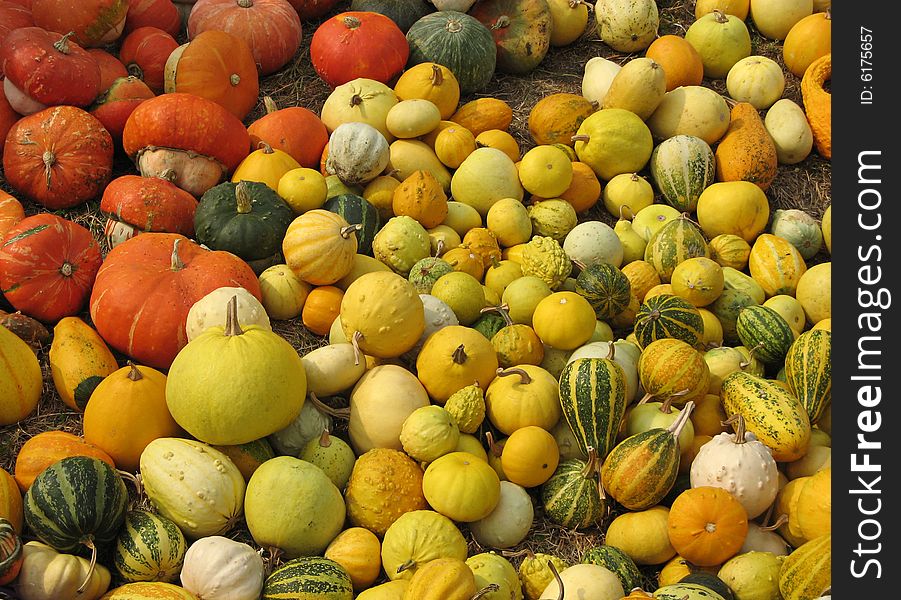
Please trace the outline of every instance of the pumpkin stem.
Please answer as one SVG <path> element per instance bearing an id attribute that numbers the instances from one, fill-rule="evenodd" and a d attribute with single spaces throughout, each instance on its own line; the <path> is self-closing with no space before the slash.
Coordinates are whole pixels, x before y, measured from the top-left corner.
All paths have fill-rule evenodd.
<path id="1" fill-rule="evenodd" d="M 593 446 L 588 446 L 588 459 L 584 467 L 580 472 L 581 477 L 587 479 L 593 475 L 597 470 L 598 458 L 596 450 Z"/>
<path id="2" fill-rule="evenodd" d="M 71 277 L 75 271 L 75 266 L 70 263 L 71 262 L 65 261 L 59 270 L 60 274 L 64 277 Z"/>
<path id="3" fill-rule="evenodd" d="M 130 63 L 125 67 L 129 75 L 137 78 L 143 81 L 144 77 L 143 76 L 143 71 L 140 66 L 136 63 Z"/>
<path id="4" fill-rule="evenodd" d="M 781 514 L 778 518 L 772 525 L 766 526 L 761 526 L 759 530 L 764 531 L 771 532 L 776 530 L 780 527 L 788 522 L 789 518 L 788 514 Z"/>
<path id="5" fill-rule="evenodd" d="M 264 154 L 273 154 L 274 152 L 273 148 L 266 141 L 260 140 L 257 145 L 257 149 L 262 149 Z"/>
<path id="6" fill-rule="evenodd" d="M 350 100 L 350 106 L 353 107 L 360 105 L 363 101 L 362 97 L 358 94 L 353 94 Z"/>
<path id="7" fill-rule="evenodd" d="M 359 342 L 363 336 L 362 332 L 358 331 L 355 331 L 351 339 L 351 343 L 353 347 L 354 353 L 354 365 L 357 367 L 362 359 L 362 352 L 359 346 Z"/>
<path id="8" fill-rule="evenodd" d="M 652 310 L 638 321 L 636 325 L 640 324 L 643 325 L 649 321 L 655 321 L 661 317 L 661 313 L 659 308 L 655 308 Z"/>
<path id="9" fill-rule="evenodd" d="M 180 258 L 178 253 L 178 249 L 180 244 L 182 240 L 181 238 L 176 238 L 173 244 L 173 250 L 171 256 L 170 269 L 173 271 L 179 271 L 185 268 L 185 265 Z"/>
<path id="10" fill-rule="evenodd" d="M 268 96 L 264 96 L 263 101 L 264 107 L 266 111 L 266 114 L 271 114 L 279 110 L 277 105 L 275 101 L 272 97 Z"/>
<path id="11" fill-rule="evenodd" d="M 324 428 L 319 440 L 319 446 L 325 448 L 330 447 L 331 443 L 331 437 L 328 430 Z"/>
<path id="12" fill-rule="evenodd" d="M 614 360 L 616 348 L 614 342 L 610 341 L 612 342 L 609 342 L 608 354 L 605 358 L 609 360 Z"/>
<path id="13" fill-rule="evenodd" d="M 67 55 L 70 53 L 70 47 L 68 43 L 70 37 L 74 35 L 75 31 L 70 31 L 53 44 L 54 48 L 61 53 Z"/>
<path id="14" fill-rule="evenodd" d="M 478 600 L 484 596 L 489 593 L 498 591 L 501 587 L 495 583 L 491 583 L 477 592 L 470 600 Z"/>
<path id="15" fill-rule="evenodd" d="M 335 409 L 325 404 L 320 400 L 318 398 L 315 393 L 309 391 L 309 399 L 314 406 L 316 408 L 321 412 L 335 418 L 345 420 L 349 419 L 350 413 L 350 408 L 340 409 Z"/>
<path id="16" fill-rule="evenodd" d="M 237 0 L 237 5 L 242 8 L 249 8 L 253 7 L 253 1 L 251 0 Z"/>
<path id="17" fill-rule="evenodd" d="M 86 538 L 81 540 L 81 543 L 88 547 L 91 551 L 91 558 L 88 571 L 83 581 L 77 590 L 78 595 L 79 594 L 83 593 L 92 577 L 95 569 L 97 558 L 97 549 L 92 536 L 88 535 Z"/>
<path id="18" fill-rule="evenodd" d="M 494 24 L 489 28 L 492 30 L 497 30 L 497 29 L 509 27 L 511 22 L 509 16 L 505 15 L 501 15 Z"/>
<path id="19" fill-rule="evenodd" d="M 141 372 L 133 362 L 129 360 L 127 364 L 130 368 L 127 378 L 131 381 L 135 382 L 143 379 Z"/>
<path id="20" fill-rule="evenodd" d="M 534 558 L 533 552 L 529 548 L 525 548 L 518 551 L 501 550 L 500 554 L 507 558 L 516 558 L 525 556 L 529 558 Z"/>
<path id="21" fill-rule="evenodd" d="M 827 20 L 831 20 L 831 6 L 830 6 L 826 8 L 825 13 L 825 19 Z"/>
<path id="22" fill-rule="evenodd" d="M 439 257 L 443 254 L 445 243 L 443 239 L 438 239 L 436 243 L 436 249 L 434 257 Z"/>
<path id="23" fill-rule="evenodd" d="M 580 141 L 587 143 L 589 142 L 590 138 L 590 136 L 586 134 L 579 134 L 571 137 L 571 141 L 575 142 Z"/>
<path id="24" fill-rule="evenodd" d="M 246 181 L 242 180 L 237 185 L 235 189 L 237 212 L 239 214 L 249 214 L 252 210 L 252 200 L 247 189 Z"/>
<path id="25" fill-rule="evenodd" d="M 672 414 L 672 403 L 673 397 L 671 396 L 664 400 L 659 410 L 664 413 L 668 414 Z"/>
<path id="26" fill-rule="evenodd" d="M 143 486 L 141 478 L 139 474 L 134 474 L 121 469 L 115 469 L 121 478 L 133 484 L 135 488 L 137 497 L 137 504 L 140 504 L 143 496 Z M 130 360 L 128 364 L 131 364 Z"/>
<path id="27" fill-rule="evenodd" d="M 353 224 L 348 226 L 340 228 L 340 234 L 343 239 L 348 239 L 352 232 L 353 233 L 362 230 L 363 226 L 362 224 Z"/>
<path id="28" fill-rule="evenodd" d="M 430 80 L 431 85 L 435 87 L 439 87 L 443 84 L 444 80 L 443 74 L 439 65 L 432 63 L 432 72 Z"/>
<path id="29" fill-rule="evenodd" d="M 516 367 L 511 367 L 506 369 L 500 368 L 497 369 L 496 374 L 499 377 L 514 375 L 520 375 L 520 384 L 525 385 L 529 384 L 532 380 L 528 373 L 524 369 Z"/>
<path id="30" fill-rule="evenodd" d="M 455 364 L 461 365 L 465 363 L 468 357 L 465 351 L 465 344 L 460 344 L 454 351 L 452 354 L 452 358 Z"/>
<path id="31" fill-rule="evenodd" d="M 458 19 L 449 19 L 445 26 L 446 31 L 450 33 L 458 33 L 462 31 L 463 27 L 461 23 Z"/>
<path id="32" fill-rule="evenodd" d="M 623 215 L 623 209 L 626 208 L 628 209 L 632 216 L 632 219 L 634 219 L 635 214 L 633 210 L 632 211 L 631 206 L 624 204 L 623 204 L 619 206 L 619 219 L 622 220 L 630 220 L 631 222 L 631 219 L 626 219 Z"/>
<path id="33" fill-rule="evenodd" d="M 687 421 L 688 422 L 690 414 L 694 408 L 694 401 L 688 401 L 677 419 L 667 429 L 673 436 L 676 440 L 677 447 L 678 445 L 678 438 Z"/>
<path id="34" fill-rule="evenodd" d="M 564 600 L 565 594 L 563 581 L 556 567 L 552 561 L 548 560 L 547 563 L 548 567 L 557 583 L 559 588 L 557 600 Z"/>
<path id="35" fill-rule="evenodd" d="M 238 318 L 237 307 L 237 295 L 233 295 L 228 302 L 226 310 L 226 321 L 224 335 L 229 336 L 234 336 L 243 334 L 243 331 L 240 326 Z"/>
<path id="36" fill-rule="evenodd" d="M 509 304 L 502 304 L 498 306 L 490 306 L 480 309 L 480 314 L 485 314 L 490 312 L 494 312 L 500 314 L 504 320 L 506 326 L 511 326 L 514 324 L 508 313 L 509 308 Z"/>
<path id="37" fill-rule="evenodd" d="M 357 17 L 350 15 L 343 17 L 343 24 L 350 29 L 355 29 L 361 26 L 361 21 Z"/>
<path id="38" fill-rule="evenodd" d="M 176 171 L 171 168 L 167 168 L 158 174 L 157 177 L 165 180 L 172 183 L 176 180 L 178 175 Z"/>
<path id="39" fill-rule="evenodd" d="M 746 429 L 746 425 L 743 416 L 737 413 L 730 417 L 725 421 L 721 421 L 721 425 L 724 426 L 732 425 L 734 430 L 735 436 L 734 443 L 738 444 L 742 444 L 746 443 L 745 435 Z"/>
<path id="40" fill-rule="evenodd" d="M 45 150 L 42 155 L 42 161 L 44 165 L 45 177 L 45 185 L 49 190 L 52 186 L 52 168 L 56 161 L 55 153 L 49 150 Z"/>
<path id="41" fill-rule="evenodd" d="M 718 9 L 713 9 L 713 13 L 717 22 L 717 23 L 724 24 L 728 22 L 728 18 L 726 14 L 722 11 Z"/>
<path id="42" fill-rule="evenodd" d="M 234 73 L 230 75 L 229 80 L 231 85 L 236 87 L 240 84 L 241 80 L 240 76 L 238 74 Z"/>
<path id="43" fill-rule="evenodd" d="M 502 452 L 502 448 L 495 440 L 492 432 L 487 430 L 485 434 L 488 445 L 488 450 L 496 457 L 500 457 Z"/>
<path id="44" fill-rule="evenodd" d="M 674 398 L 678 398 L 687 394 L 691 391 L 689 387 L 680 391 L 672 393 L 671 395 L 666 398 L 671 402 L 672 402 Z"/>
<path id="45" fill-rule="evenodd" d="M 398 574 L 415 566 L 416 562 L 411 559 L 409 559 L 397 567 L 396 572 Z"/>

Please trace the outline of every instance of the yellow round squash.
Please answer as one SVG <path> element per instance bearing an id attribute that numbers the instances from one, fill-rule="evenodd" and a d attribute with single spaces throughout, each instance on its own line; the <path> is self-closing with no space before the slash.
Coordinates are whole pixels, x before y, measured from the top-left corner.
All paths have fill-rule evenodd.
<path id="1" fill-rule="evenodd" d="M 346 339 L 355 340 L 364 353 L 381 358 L 390 358 L 400 356 L 416 344 L 425 328 L 425 318 L 422 302 L 411 283 L 393 272 L 379 271 L 364 274 L 348 286 L 341 303 L 340 316 Z"/>

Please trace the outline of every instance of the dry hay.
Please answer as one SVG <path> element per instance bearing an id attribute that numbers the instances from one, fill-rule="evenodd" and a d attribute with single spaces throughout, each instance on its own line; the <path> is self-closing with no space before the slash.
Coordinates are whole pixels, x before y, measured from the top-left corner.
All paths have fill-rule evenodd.
<path id="1" fill-rule="evenodd" d="M 593 56 L 601 56 L 622 64 L 636 56 L 616 53 L 599 40 L 592 14 L 588 28 L 578 41 L 568 47 L 552 48 L 541 64 L 527 76 L 516 76 L 497 73 L 482 92 L 461 100 L 466 101 L 476 97 L 491 96 L 505 100 L 515 111 L 510 131 L 524 152 L 534 145 L 529 135 L 527 123 L 529 111 L 542 98 L 550 94 L 564 92 L 580 94 L 583 65 Z M 270 96 L 279 107 L 302 106 L 318 114 L 331 89 L 316 76 L 309 59 L 309 42 L 320 21 L 303 23 L 303 40 L 295 60 L 280 71 L 261 80 L 260 101 L 244 122 L 249 123 L 264 114 L 262 96 Z M 780 165 L 777 177 L 767 192 L 772 208 L 796 208 L 804 210 L 819 219 L 831 201 L 831 164 L 814 151 L 804 162 L 793 166 Z M 12 473 L 16 454 L 24 442 L 39 432 L 57 429 L 82 434 L 81 416 L 61 402 L 50 379 L 46 348 L 37 352 L 44 372 L 44 391 L 36 412 L 18 424 L 0 428 L 0 467 Z M 602 543 L 605 526 L 616 513 L 610 512 L 600 526 L 577 532 L 554 525 L 543 517 L 540 500 L 533 489 L 536 509 L 533 527 L 527 539 L 513 548 L 501 552 L 517 567 L 526 551 L 553 553 L 570 563 L 578 562 L 586 550 Z M 694 19 L 694 3 L 689 0 L 660 0 L 660 34 L 682 35 Z M 748 20 L 752 38 L 752 53 L 767 56 L 783 66 L 787 83 L 783 96 L 801 104 L 800 79 L 784 69 L 780 45 L 762 38 Z M 302 354 L 327 343 L 327 339 L 310 333 L 297 318 L 289 321 L 272 321 L 273 329 Z M 99 200 L 57 213 L 80 223 L 101 239 L 105 217 L 99 212 Z M 579 217 L 583 220 L 596 219 L 612 224 L 614 219 L 600 204 Z M 118 152 L 114 168 L 115 176 L 136 172 L 130 161 Z M 655 587 L 658 568 L 642 568 L 648 590 Z M 252 539 L 245 527 L 237 527 L 229 536 L 253 544 Z M 705 80 L 704 84 L 726 96 L 725 81 Z M 477 544 L 464 525 L 462 529 L 468 538 L 470 553 L 486 551 Z M 41 207 L 24 201 L 27 214 L 40 213 Z M 346 435 L 346 425 L 340 422 L 335 425 L 337 435 Z M 823 251 L 812 262 L 830 260 Z M 350 8 L 346 0 L 338 5 L 336 12 Z M 0 172 L 0 188 L 12 192 L 6 184 Z M 117 354 L 120 364 L 125 364 L 126 357 Z M 337 407 L 342 399 L 329 399 Z M 274 558 L 263 552 L 269 563 Z M 89 320 L 86 310 L 82 317 Z"/>

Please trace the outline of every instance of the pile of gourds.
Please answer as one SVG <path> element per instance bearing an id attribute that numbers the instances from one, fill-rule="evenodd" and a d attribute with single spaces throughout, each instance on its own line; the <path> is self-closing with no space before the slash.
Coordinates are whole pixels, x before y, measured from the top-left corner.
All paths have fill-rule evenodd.
<path id="1" fill-rule="evenodd" d="M 310 63 L 331 91 L 318 112 L 264 100 L 267 114 L 245 125 L 264 76 L 286 67 L 301 45 L 301 23 L 333 13 L 333 0 L 200 0 L 183 12 L 170 0 L 92 0 L 64 10 L 61 0 L 1 1 L 0 58 L 4 175 L 16 196 L 0 192 L 0 290 L 13 312 L 0 314 L 0 424 L 11 427 L 30 418 L 44 394 L 46 371 L 59 398 L 83 421 L 79 435 L 59 430 L 38 432 L 18 450 L 11 473 L 0 469 L 0 581 L 26 600 L 146 598 L 349 600 L 652 598 L 816 598 L 827 592 L 831 578 L 831 262 L 831 211 L 771 210 L 767 194 L 782 166 L 830 155 L 829 4 L 800 0 L 700 0 L 685 36 L 658 35 L 659 15 L 653 0 L 601 0 L 594 6 L 598 35 L 608 48 L 633 55 L 621 63 L 596 56 L 585 63 L 580 94 L 550 93 L 523 115 L 531 142 L 526 148 L 510 131 L 515 109 L 485 91 L 493 73 L 528 74 L 553 47 L 576 43 L 588 25 L 588 6 L 577 0 L 354 1 L 351 10 L 324 19 L 311 39 Z M 532 551 L 528 538 L 537 517 L 569 530 L 603 530 L 604 542 L 577 559 Z M 760 34 L 782 42 L 784 65 L 801 83 L 803 106 L 783 97 L 786 75 L 775 60 L 751 54 L 749 20 Z M 102 239 L 55 211 L 97 200 L 108 221 Z M 276 331 L 294 320 L 322 342 L 301 354 Z M 112 178 L 115 153 L 131 160 L 138 171 Z M 121 36 L 118 59 L 99 48 Z M 728 100 L 704 82 L 725 79 Z M 588 218 L 604 206 L 616 225 Z M 36 55 L 51 57 L 26 79 Z"/>

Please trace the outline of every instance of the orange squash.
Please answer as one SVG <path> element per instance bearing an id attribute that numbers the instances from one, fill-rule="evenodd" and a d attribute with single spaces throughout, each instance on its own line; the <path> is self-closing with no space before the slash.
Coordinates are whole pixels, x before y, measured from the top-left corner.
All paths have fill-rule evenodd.
<path id="1" fill-rule="evenodd" d="M 539 486 L 548 480 L 557 468 L 560 456 L 558 446 L 554 437 L 546 430 L 536 425 L 529 425 L 515 430 L 508 438 L 503 448 L 501 456 L 501 464 L 507 480 L 523 487 L 528 488 Z"/>
<path id="2" fill-rule="evenodd" d="M 801 86 L 802 98 L 807 118 L 813 134 L 815 146 L 820 155 L 827 159 L 831 159 L 831 93 L 825 90 L 825 83 L 831 79 L 831 53 L 816 60 L 807 68 L 802 79 Z"/>
<path id="3" fill-rule="evenodd" d="M 749 102 L 739 102 L 732 108 L 729 127 L 718 145 L 715 153 L 716 171 L 716 179 L 721 182 L 734 181 L 748 181 L 757 185 L 763 190 L 767 190 L 777 174 L 778 159 L 775 145 L 756 109 Z"/>
<path id="4" fill-rule="evenodd" d="M 394 214 L 410 216 L 421 224 L 424 228 L 429 229 L 441 224 L 447 215 L 447 197 L 441 184 L 429 170 L 417 170 L 412 173 L 394 190 L 392 208 Z"/>
<path id="5" fill-rule="evenodd" d="M 0 467 L 0 518 L 4 518 L 11 523 L 14 529 L 18 534 L 22 534 L 23 520 L 23 503 L 21 493 L 13 476 Z"/>
<path id="6" fill-rule="evenodd" d="M 350 225 L 341 215 L 322 209 L 312 209 L 294 219 L 288 228 L 282 244 L 282 250 L 286 263 L 301 280 L 313 285 L 331 285 L 349 273 L 353 265 L 353 258 L 358 249 L 356 233 L 362 226 L 358 224 Z"/>
<path id="7" fill-rule="evenodd" d="M 672 504 L 668 518 L 668 533 L 670 542 L 677 553 L 688 561 L 699 566 L 712 566 L 721 564 L 733 556 L 741 549 L 748 531 L 748 519 L 747 512 L 739 501 L 725 489 L 707 486 L 687 489 L 679 495 Z"/>
<path id="8" fill-rule="evenodd" d="M 798 77 L 803 77 L 805 71 L 813 61 L 831 52 L 831 8 L 823 12 L 816 12 L 803 18 L 792 27 L 783 43 L 783 58 L 786 68 Z"/>
<path id="9" fill-rule="evenodd" d="M 663 67 L 666 83 L 666 91 L 668 92 L 680 86 L 692 86 L 701 85 L 704 73 L 702 60 L 700 55 L 693 45 L 680 36 L 672 35 L 664 35 L 653 41 L 646 51 L 646 57 L 652 59 Z"/>
<path id="10" fill-rule="evenodd" d="M 495 129 L 506 131 L 512 122 L 513 112 L 512 107 L 501 99 L 489 97 L 472 100 L 460 106 L 448 120 L 469 129 L 476 138 L 481 133 L 488 130 Z"/>
<path id="11" fill-rule="evenodd" d="M 312 332 L 317 335 L 323 336 L 328 334 L 335 319 L 339 316 L 341 302 L 345 292 L 336 286 L 320 286 L 312 289 L 308 295 L 302 310 L 301 317 L 303 324 Z"/>
<path id="12" fill-rule="evenodd" d="M 116 469 L 115 461 L 104 451 L 96 446 L 73 434 L 59 430 L 51 430 L 37 434 L 24 443 L 17 456 L 14 473 L 15 480 L 23 493 L 27 491 L 36 477 L 48 467 L 58 461 L 71 456 L 85 456 L 99 459 Z"/>
<path id="13" fill-rule="evenodd" d="M 4 191 L 0 190 L 0 241 L 5 236 L 6 232 L 25 217 L 23 206 L 16 198 Z"/>
<path id="14" fill-rule="evenodd" d="M 595 206 L 600 199 L 603 189 L 600 181 L 589 165 L 580 161 L 572 162 L 573 176 L 569 186 L 559 197 L 571 204 L 576 213 L 582 213 Z"/>
<path id="15" fill-rule="evenodd" d="M 556 93 L 544 97 L 535 104 L 529 114 L 528 127 L 531 138 L 537 145 L 561 143 L 571 147 L 574 143 L 571 138 L 575 135 L 582 122 L 586 118 L 599 109 L 599 103 L 587 100 L 584 96 L 570 93 Z"/>

